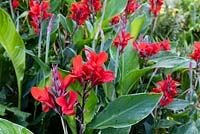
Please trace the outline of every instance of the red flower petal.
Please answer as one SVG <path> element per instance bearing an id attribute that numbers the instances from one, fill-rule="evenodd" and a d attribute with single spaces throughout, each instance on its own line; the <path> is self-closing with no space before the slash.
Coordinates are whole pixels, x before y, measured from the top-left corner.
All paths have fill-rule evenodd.
<path id="1" fill-rule="evenodd" d="M 101 52 L 98 56 L 97 63 L 96 61 L 97 65 L 98 65 L 102 66 L 100 65 L 104 64 L 104 62 L 106 62 L 108 58 L 108 54 L 105 52 Z"/>
<path id="2" fill-rule="evenodd" d="M 32 87 L 31 89 L 31 93 L 34 98 L 35 99 L 41 102 L 46 102 L 44 101 L 48 100 L 48 94 L 47 90 L 41 90 L 40 88 L 36 87 Z"/>
<path id="3" fill-rule="evenodd" d="M 75 92 L 71 90 L 69 92 L 69 100 L 68 104 L 69 102 L 68 108 L 71 109 L 72 109 L 74 105 L 77 100 L 78 97 L 76 92 Z"/>

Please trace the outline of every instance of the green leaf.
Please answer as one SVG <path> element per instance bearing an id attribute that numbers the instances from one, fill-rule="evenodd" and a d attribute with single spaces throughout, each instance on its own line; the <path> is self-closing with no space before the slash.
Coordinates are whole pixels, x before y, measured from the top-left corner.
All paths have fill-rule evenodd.
<path id="1" fill-rule="evenodd" d="M 4 10 L 0 9 L 0 43 L 4 48 L 8 54 L 11 60 L 14 67 L 17 79 L 18 89 L 18 108 L 22 107 L 21 106 L 21 102 L 22 86 L 22 81 L 24 76 L 25 66 L 25 52 L 18 49 L 15 47 L 20 46 L 21 48 L 25 48 L 24 43 L 22 39 L 18 33 L 17 33 L 14 25 L 10 17 Z"/>
<path id="2" fill-rule="evenodd" d="M 33 50 L 29 50 L 25 49 L 23 51 L 27 53 L 25 54 L 31 55 L 29 56 L 33 56 L 32 57 L 38 64 L 42 69 L 44 72 L 45 79 L 46 78 L 48 78 L 50 76 L 51 70 L 47 64 L 46 64 L 31 51 Z"/>
<path id="3" fill-rule="evenodd" d="M 135 95 L 130 95 L 122 96 L 116 99 L 110 103 L 108 105 L 103 111 L 96 116 L 96 117 L 88 126 L 94 129 L 102 129 L 110 127 L 118 128 L 127 127 L 133 125 L 137 123 L 149 115 L 156 106 L 158 103 L 161 97 L 161 94 L 133 94 Z"/>
<path id="4" fill-rule="evenodd" d="M 107 128 L 102 130 L 101 133 L 102 134 L 129 134 L 131 127 L 126 127 L 124 128 Z"/>
<path id="5" fill-rule="evenodd" d="M 173 127 L 175 125 L 180 125 L 181 123 L 173 120 L 169 120 L 161 119 L 156 126 L 156 128 L 166 128 Z"/>
<path id="6" fill-rule="evenodd" d="M 0 116 L 5 116 L 6 115 L 5 111 L 6 113 L 6 106 L 5 106 L 1 104 L 0 105 Z"/>
<path id="7" fill-rule="evenodd" d="M 138 56 L 137 52 L 135 51 L 133 51 L 133 48 L 130 41 L 129 44 L 125 49 L 123 54 L 121 55 L 120 60 L 120 67 L 121 77 L 122 81 L 123 79 L 127 73 L 128 73 L 132 70 L 135 69 L 139 69 Z"/>
<path id="8" fill-rule="evenodd" d="M 75 0 L 63 0 L 71 6 L 72 3 L 77 1 Z"/>
<path id="9" fill-rule="evenodd" d="M 165 108 L 175 111 L 183 110 L 190 105 L 190 102 L 186 100 L 180 99 L 174 99 L 173 102 L 172 102 L 166 106 L 165 107 Z"/>
<path id="10" fill-rule="evenodd" d="M 109 21 L 109 18 L 110 20 L 113 16 L 118 15 L 123 12 L 126 7 L 127 3 L 128 0 L 124 0 L 119 2 L 118 0 L 110 0 L 112 1 L 108 1 L 107 4 L 105 11 L 104 21 L 105 20 Z"/>
<path id="11" fill-rule="evenodd" d="M 96 107 L 98 100 L 98 99 L 94 91 L 95 90 L 92 90 L 89 97 L 87 102 L 86 103 L 85 107 L 86 111 L 84 115 L 84 119 L 86 124 L 90 122 L 91 122 L 91 121 L 93 118 L 95 113 Z"/>
<path id="12" fill-rule="evenodd" d="M 132 21 L 134 22 L 131 22 L 131 36 L 135 37 L 132 39 L 135 40 L 136 40 L 138 35 L 139 35 L 140 31 L 141 30 L 144 23 L 146 19 L 146 15 L 144 14 L 142 15 L 141 15 L 137 17 Z"/>
<path id="13" fill-rule="evenodd" d="M 51 5 L 50 12 L 53 13 L 51 12 L 56 12 L 58 9 L 59 11 L 59 9 L 61 5 L 61 0 L 50 0 Z"/>
<path id="14" fill-rule="evenodd" d="M 69 126 L 72 132 L 72 134 L 77 134 L 77 130 L 76 121 L 75 117 L 76 119 L 75 115 L 73 116 L 65 116 L 66 119 L 69 124 Z"/>
<path id="15" fill-rule="evenodd" d="M 196 64 L 195 63 L 195 62 L 190 59 L 185 57 L 180 57 L 175 54 L 176 53 L 168 52 L 160 52 L 160 53 L 150 58 L 150 60 L 155 62 L 157 63 L 150 67 L 157 68 L 155 67 L 169 68 L 173 68 L 173 71 L 175 71 L 182 68 L 187 68 L 189 67 L 189 63 L 192 61 L 192 64 L 193 68 L 194 68 Z"/>
<path id="16" fill-rule="evenodd" d="M 199 132 L 196 126 L 196 123 L 193 121 L 189 121 L 189 122 L 179 127 L 178 127 L 175 129 L 174 130 L 172 133 L 173 134 L 199 134 Z"/>
<path id="17" fill-rule="evenodd" d="M 7 120 L 0 118 L 0 133 L 3 134 L 34 134 L 32 132 L 25 128 L 19 125 L 13 123 Z"/>
<path id="18" fill-rule="evenodd" d="M 118 92 L 119 91 L 123 94 L 121 95 L 126 95 L 130 92 L 132 88 L 137 82 L 140 78 L 141 77 L 145 75 L 148 71 L 152 70 L 152 68 L 145 68 L 143 69 L 138 69 L 140 70 L 136 69 L 136 70 L 134 69 L 125 75 L 124 74 L 124 78 L 120 80 L 118 88 Z"/>
<path id="19" fill-rule="evenodd" d="M 54 18 L 55 16 L 52 26 L 51 33 L 53 33 L 57 31 L 59 27 L 60 19 L 59 15 L 55 14 Z M 48 23 L 49 25 L 49 20 L 45 21 L 43 21 L 42 26 L 42 32 L 44 37 L 42 38 L 46 38 Z"/>
<path id="20" fill-rule="evenodd" d="M 71 34 L 73 31 L 73 23 L 71 19 L 65 17 L 61 14 L 58 14 L 59 18 L 60 18 L 60 22 L 66 31 L 70 32 Z"/>

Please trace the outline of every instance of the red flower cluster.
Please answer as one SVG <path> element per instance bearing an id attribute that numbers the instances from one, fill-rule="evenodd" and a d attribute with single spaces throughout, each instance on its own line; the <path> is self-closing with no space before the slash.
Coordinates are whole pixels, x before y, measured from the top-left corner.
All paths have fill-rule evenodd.
<path id="1" fill-rule="evenodd" d="M 114 72 L 107 70 L 104 69 L 102 65 L 106 62 L 108 58 L 108 54 L 106 52 L 102 52 L 98 54 L 97 54 L 86 49 L 89 53 L 87 55 L 87 59 L 88 59 L 86 63 L 84 64 L 81 56 L 76 56 L 73 60 L 73 67 L 71 77 L 75 78 L 76 79 L 83 85 L 88 82 L 91 82 L 91 87 L 93 87 L 95 86 L 103 83 L 112 81 L 114 78 L 113 73 L 114 75 Z"/>
<path id="2" fill-rule="evenodd" d="M 69 9 L 72 13 L 70 14 L 70 18 L 74 20 L 77 24 L 78 25 L 82 25 L 88 18 L 90 14 L 90 13 L 95 12 L 95 13 L 99 11 L 102 7 L 101 2 L 100 0 L 83 0 L 83 1 L 72 3 L 71 9 L 70 7 Z"/>
<path id="3" fill-rule="evenodd" d="M 50 7 L 50 3 L 47 1 L 42 1 L 41 3 L 37 3 L 36 1 L 31 0 L 30 3 L 30 9 L 29 14 L 32 20 L 30 23 L 33 27 L 34 28 L 34 32 L 37 34 L 39 34 L 39 32 L 40 26 L 42 21 L 47 19 L 49 17 L 53 15 L 47 12 L 47 11 Z"/>
<path id="4" fill-rule="evenodd" d="M 83 3 L 87 5 L 90 9 L 91 13 L 94 9 L 95 12 L 97 12 L 102 8 L 101 1 L 99 0 L 83 0 Z"/>
<path id="5" fill-rule="evenodd" d="M 162 50 L 168 51 L 171 50 L 170 45 L 170 41 L 165 39 L 165 41 L 164 39 L 161 43 L 160 41 L 160 46 Z"/>
<path id="6" fill-rule="evenodd" d="M 61 111 L 58 108 L 57 110 L 56 104 L 61 107 L 63 113 L 67 115 L 73 115 L 75 114 L 74 107 L 76 103 L 77 99 L 77 95 L 76 92 L 69 90 L 71 91 L 68 91 L 66 90 L 73 81 L 73 79 L 69 76 L 71 75 L 66 76 L 63 80 L 62 77 L 62 76 L 57 70 L 57 66 L 54 66 L 52 70 L 52 83 L 51 87 L 44 87 L 44 90 L 39 89 L 41 88 L 36 87 L 32 87 L 31 92 L 32 96 L 37 100 L 41 102 L 43 102 L 42 107 L 42 108 L 44 112 L 48 112 L 50 108 L 51 109 L 52 109 L 58 113 Z"/>
<path id="7" fill-rule="evenodd" d="M 17 0 L 13 0 L 12 4 L 13 8 L 14 9 L 18 8 L 19 4 L 19 1 Z"/>
<path id="8" fill-rule="evenodd" d="M 156 54 L 161 50 L 169 51 L 171 48 L 170 49 L 170 44 L 168 40 L 165 40 L 159 43 L 159 42 L 152 43 L 142 42 L 139 44 L 136 43 L 138 42 L 133 42 L 133 46 L 136 51 L 138 51 L 138 52 L 140 56 L 141 57 L 143 58 L 151 56 Z"/>
<path id="9" fill-rule="evenodd" d="M 197 62 L 199 62 L 200 60 L 200 42 L 196 42 L 195 41 L 194 46 L 195 49 L 193 53 L 189 55 L 191 58 Z"/>
<path id="10" fill-rule="evenodd" d="M 77 3 L 72 3 L 72 7 L 68 10 L 72 11 L 72 15 L 71 13 L 70 18 L 74 20 L 77 24 L 77 25 L 81 25 L 88 19 L 90 12 L 90 11 L 87 5 L 82 2 L 75 2 Z"/>
<path id="11" fill-rule="evenodd" d="M 177 95 L 176 83 L 179 83 L 177 82 L 173 80 L 172 81 L 171 75 L 168 74 L 167 79 L 157 83 L 159 86 L 159 88 L 153 88 L 152 92 L 155 93 L 161 93 L 162 91 L 163 95 L 163 96 L 161 100 L 160 99 L 160 104 L 161 106 L 165 106 L 172 102 L 173 101 L 173 97 L 176 95 Z"/>
<path id="12" fill-rule="evenodd" d="M 113 26 L 114 25 L 118 24 L 121 18 L 120 19 L 120 15 L 116 15 L 118 16 L 114 16 L 110 22 Z"/>
<path id="13" fill-rule="evenodd" d="M 120 31 L 122 32 L 118 34 L 118 35 L 113 42 L 113 43 L 115 47 L 119 47 L 120 46 L 121 47 L 120 52 L 122 53 L 127 45 L 128 45 L 128 41 L 134 37 L 131 37 L 130 33 L 125 34 L 125 32 L 124 31 Z"/>
<path id="14" fill-rule="evenodd" d="M 163 0 L 149 0 L 151 6 L 150 7 L 151 12 L 153 13 L 156 18 L 158 14 L 161 9 L 161 7 L 163 4 Z"/>
<path id="15" fill-rule="evenodd" d="M 128 0 L 128 1 L 125 11 L 126 14 L 133 14 L 131 13 L 135 12 L 135 10 L 141 5 L 136 1 L 138 0 Z"/>

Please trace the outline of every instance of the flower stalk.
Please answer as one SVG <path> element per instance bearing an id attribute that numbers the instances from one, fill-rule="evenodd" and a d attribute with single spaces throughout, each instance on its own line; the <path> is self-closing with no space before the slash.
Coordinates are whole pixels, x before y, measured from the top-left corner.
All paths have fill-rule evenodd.
<path id="1" fill-rule="evenodd" d="M 45 63 L 48 63 L 48 56 L 49 50 L 50 40 L 50 36 L 53 24 L 54 19 L 54 15 L 53 15 L 50 20 L 47 28 L 47 32 L 46 43 L 46 50 L 45 59 Z"/>
<path id="2" fill-rule="evenodd" d="M 42 38 L 42 34 L 43 32 L 42 27 L 42 23 L 40 23 L 40 31 L 38 41 L 38 56 L 40 59 L 41 55 L 41 50 Z"/>
<path id="3" fill-rule="evenodd" d="M 13 21 L 15 17 L 12 4 L 12 0 L 9 0 L 9 3 L 11 14 Z"/>
<path id="4" fill-rule="evenodd" d="M 64 134 L 68 134 L 67 126 L 64 121 L 63 117 L 60 115 L 60 117 L 63 129 Z"/>

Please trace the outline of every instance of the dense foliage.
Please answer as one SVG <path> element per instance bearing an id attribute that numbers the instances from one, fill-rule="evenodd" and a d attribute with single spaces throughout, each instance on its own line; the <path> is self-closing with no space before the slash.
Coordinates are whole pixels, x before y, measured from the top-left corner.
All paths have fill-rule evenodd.
<path id="1" fill-rule="evenodd" d="M 104 134 L 116 133 L 123 134 L 159 134 L 163 133 L 182 134 L 200 134 L 200 105 L 199 100 L 200 90 L 199 76 L 200 56 L 200 0 L 101 0 L 0 0 L 0 133 L 5 134 L 29 134 L 33 133 L 38 134 L 95 134 L 99 133 Z"/>

